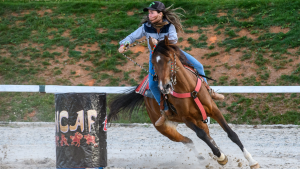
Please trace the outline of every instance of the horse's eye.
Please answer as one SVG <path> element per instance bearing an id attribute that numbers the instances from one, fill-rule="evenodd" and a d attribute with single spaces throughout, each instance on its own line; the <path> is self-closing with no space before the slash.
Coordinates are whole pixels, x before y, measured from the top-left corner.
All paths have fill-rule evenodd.
<path id="1" fill-rule="evenodd" d="M 170 63 L 172 61 L 170 60 L 167 62 Z"/>

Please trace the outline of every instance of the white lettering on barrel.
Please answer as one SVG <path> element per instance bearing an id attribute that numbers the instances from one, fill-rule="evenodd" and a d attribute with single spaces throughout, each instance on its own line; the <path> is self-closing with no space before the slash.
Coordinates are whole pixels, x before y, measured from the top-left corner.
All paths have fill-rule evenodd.
<path id="1" fill-rule="evenodd" d="M 94 110 L 88 110 L 87 112 L 88 118 L 89 132 L 91 132 L 91 125 L 94 123 L 96 122 L 92 120 L 92 116 L 96 118 L 97 116 L 97 112 Z"/>
<path id="2" fill-rule="evenodd" d="M 84 130 L 84 111 L 82 110 L 80 111 L 78 111 L 77 114 L 78 114 L 76 122 L 74 126 L 70 126 L 70 130 L 72 131 L 76 131 L 79 125 L 81 128 L 81 132 L 85 131 Z"/>
<path id="3" fill-rule="evenodd" d="M 55 112 L 55 118 L 56 130 L 58 134 L 59 131 L 59 123 L 60 125 L 59 120 L 59 111 Z"/>
<path id="4" fill-rule="evenodd" d="M 69 128 L 69 126 L 68 125 L 64 126 L 62 126 L 61 122 L 63 117 L 67 118 L 68 120 L 68 112 L 66 111 L 62 111 L 60 114 L 60 119 L 59 117 L 60 121 L 59 119 L 60 127 L 60 131 L 64 133 L 68 132 Z"/>
<path id="5" fill-rule="evenodd" d="M 56 131 L 59 132 L 59 130 L 63 133 L 67 133 L 69 130 L 70 128 L 70 131 L 76 131 L 78 128 L 79 125 L 82 133 L 84 130 L 84 111 L 82 110 L 80 111 L 78 111 L 77 114 L 78 114 L 75 125 L 73 126 L 70 125 L 70 127 L 68 124 L 64 126 L 62 124 L 62 118 L 64 118 L 64 117 L 68 119 L 69 117 L 69 115 L 67 111 L 61 111 L 60 114 L 58 110 L 56 113 L 55 121 L 56 125 Z M 93 119 L 92 121 L 92 117 L 97 117 L 97 112 L 94 110 L 88 110 L 87 113 L 88 119 L 87 117 L 88 122 L 89 132 L 91 132 L 91 125 L 96 122 Z"/>

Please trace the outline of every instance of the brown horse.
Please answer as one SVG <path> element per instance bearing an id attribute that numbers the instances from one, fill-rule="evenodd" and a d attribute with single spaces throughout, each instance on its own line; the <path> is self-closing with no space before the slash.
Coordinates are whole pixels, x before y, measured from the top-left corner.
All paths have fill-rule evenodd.
<path id="1" fill-rule="evenodd" d="M 118 96 L 109 104 L 110 112 L 108 117 L 108 121 L 117 118 L 117 114 L 120 112 L 126 112 L 130 114 L 135 110 L 140 108 L 144 102 L 151 121 L 155 127 L 159 132 L 173 141 L 180 142 L 193 149 L 196 154 L 192 140 L 187 137 L 183 136 L 176 130 L 176 126 L 174 122 L 182 122 L 195 132 L 197 136 L 209 146 L 216 157 L 219 164 L 224 165 L 228 162 L 228 158 L 222 153 L 209 133 L 208 125 L 203 122 L 202 115 L 198 107 L 193 98 L 176 98 L 169 93 L 174 90 L 177 93 L 190 93 L 195 90 L 197 80 L 197 76 L 190 71 L 184 68 L 183 64 L 187 63 L 184 55 L 176 45 L 170 43 L 166 36 L 165 40 L 158 43 L 152 54 L 152 60 L 153 66 L 158 77 L 158 82 L 161 92 L 168 95 L 169 101 L 176 109 L 176 113 L 167 116 L 167 120 L 163 125 L 159 126 L 154 125 L 160 116 L 160 108 L 155 99 L 149 98 L 136 93 L 134 90 L 123 95 Z M 216 120 L 228 135 L 231 140 L 239 146 L 249 163 L 251 169 L 259 168 L 259 164 L 253 159 L 251 155 L 244 147 L 235 132 L 229 127 L 222 114 L 211 97 L 205 86 L 201 85 L 200 91 L 196 93 L 204 108 L 207 115 L 208 116 Z M 151 39 L 149 40 L 152 50 L 154 46 Z M 176 76 L 177 81 L 176 85 L 174 85 L 174 76 Z M 176 64 L 175 70 L 173 69 Z M 200 159 L 203 157 L 197 157 Z M 172 71 L 171 64 L 173 68 Z"/>

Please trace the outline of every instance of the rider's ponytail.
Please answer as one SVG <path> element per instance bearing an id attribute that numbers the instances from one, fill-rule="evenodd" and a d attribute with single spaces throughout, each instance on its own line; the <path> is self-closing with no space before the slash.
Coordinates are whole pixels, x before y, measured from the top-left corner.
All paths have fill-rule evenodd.
<path id="1" fill-rule="evenodd" d="M 173 9 L 170 8 L 174 5 L 172 5 L 170 6 L 163 11 L 162 11 L 164 16 L 162 17 L 166 19 L 175 26 L 177 32 L 184 32 L 183 29 L 183 25 L 182 27 L 180 16 L 184 16 L 184 15 L 178 12 L 175 11 L 178 10 L 182 10 L 184 12 L 186 11 L 182 8 L 181 7 Z"/>

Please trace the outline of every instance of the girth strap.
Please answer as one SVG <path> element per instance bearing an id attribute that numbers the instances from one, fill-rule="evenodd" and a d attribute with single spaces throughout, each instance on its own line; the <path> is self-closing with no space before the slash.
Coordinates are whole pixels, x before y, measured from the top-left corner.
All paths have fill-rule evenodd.
<path id="1" fill-rule="evenodd" d="M 201 85 L 201 81 L 198 77 L 197 79 L 197 83 L 194 91 L 190 93 L 177 93 L 173 91 L 172 90 L 170 94 L 174 96 L 174 97 L 181 98 L 185 98 L 192 97 L 197 105 L 199 109 L 201 112 L 203 118 L 203 122 L 206 123 L 208 122 L 207 117 L 207 115 L 204 108 L 202 104 L 197 96 L 198 92 L 200 91 Z"/>

